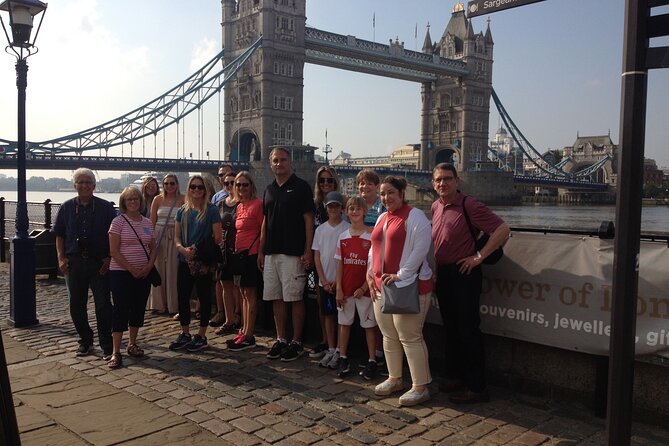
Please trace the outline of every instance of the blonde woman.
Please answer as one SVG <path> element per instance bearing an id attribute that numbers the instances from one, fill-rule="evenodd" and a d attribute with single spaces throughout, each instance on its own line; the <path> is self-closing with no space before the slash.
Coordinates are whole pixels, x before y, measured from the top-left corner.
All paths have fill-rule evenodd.
<path id="1" fill-rule="evenodd" d="M 179 317 L 181 332 L 169 346 L 170 350 L 178 350 L 185 349 L 190 352 L 198 351 L 208 347 L 206 332 L 211 314 L 211 298 L 215 263 L 206 262 L 198 256 L 198 250 L 195 246 L 211 237 L 216 245 L 220 245 L 222 238 L 222 232 L 220 218 L 216 206 L 212 205 L 202 175 L 196 175 L 189 179 L 188 188 L 184 205 L 176 212 L 175 235 L 175 245 L 179 255 L 179 262 L 177 272 L 177 281 L 179 312 Z M 191 312 L 189 302 L 190 296 L 194 286 L 200 303 L 200 323 L 198 333 L 193 336 L 190 335 Z"/>
<path id="2" fill-rule="evenodd" d="M 151 220 L 153 224 L 157 249 L 157 256 L 155 265 L 162 278 L 162 284 L 152 289 L 149 308 L 158 313 L 165 313 L 174 314 L 178 313 L 177 275 L 178 265 L 178 259 L 174 239 L 175 218 L 177 212 L 184 203 L 184 196 L 180 191 L 178 179 L 174 173 L 168 173 L 163 178 L 163 188 L 161 194 L 154 199 L 151 208 Z"/>
<path id="3" fill-rule="evenodd" d="M 143 181 L 140 188 L 141 194 L 143 198 L 143 206 L 141 210 L 141 215 L 145 217 L 149 218 L 152 207 L 152 203 L 155 198 L 160 194 L 160 190 L 158 182 L 156 178 L 152 176 L 147 176 Z"/>
<path id="4" fill-rule="evenodd" d="M 235 248 L 238 258 L 240 252 L 246 252 L 245 260 L 239 260 L 239 265 L 234 266 L 235 282 L 239 284 L 242 300 L 242 319 L 243 327 L 238 335 L 228 343 L 228 348 L 232 351 L 239 351 L 255 347 L 254 329 L 257 309 L 257 289 L 261 280 L 261 274 L 257 265 L 258 249 L 260 241 L 260 234 L 264 215 L 262 199 L 257 198 L 257 190 L 252 177 L 248 171 L 242 171 L 235 177 L 235 195 L 239 201 L 237 206 L 235 224 L 236 229 Z"/>

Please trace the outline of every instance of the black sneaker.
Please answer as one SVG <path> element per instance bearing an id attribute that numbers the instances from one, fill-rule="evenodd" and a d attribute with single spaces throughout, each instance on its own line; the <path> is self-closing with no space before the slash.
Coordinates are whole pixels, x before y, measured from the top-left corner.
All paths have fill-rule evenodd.
<path id="1" fill-rule="evenodd" d="M 375 361 L 369 360 L 368 361 L 364 369 L 360 374 L 364 379 L 368 380 L 372 380 L 376 376 L 377 370 L 377 364 Z"/>
<path id="2" fill-rule="evenodd" d="M 174 341 L 169 345 L 169 349 L 172 350 L 178 350 L 182 349 L 192 341 L 192 338 L 190 334 L 184 333 L 180 333 L 177 337 L 175 341 Z"/>
<path id="3" fill-rule="evenodd" d="M 80 344 L 76 352 L 76 356 L 80 357 L 83 356 L 87 356 L 93 353 L 93 347 L 92 345 Z"/>
<path id="4" fill-rule="evenodd" d="M 302 344 L 297 342 L 293 341 L 288 347 L 281 355 L 281 361 L 288 362 L 293 361 L 297 359 L 302 356 L 306 352 L 304 352 Z"/>
<path id="5" fill-rule="evenodd" d="M 189 352 L 194 352 L 199 351 L 208 347 L 207 338 L 197 334 L 193 336 L 192 341 L 187 344 L 185 348 Z"/>
<path id="6" fill-rule="evenodd" d="M 385 366 L 385 356 L 383 355 L 375 355 L 375 360 L 379 368 Z M 368 365 L 364 363 L 359 363 L 358 366 L 361 369 L 366 367 Z"/>
<path id="7" fill-rule="evenodd" d="M 102 359 L 106 361 L 112 360 L 111 359 L 111 357 L 113 352 L 112 348 L 104 348 L 103 350 L 103 354 Z"/>
<path id="8" fill-rule="evenodd" d="M 252 335 L 249 337 L 245 337 L 234 343 L 228 345 L 228 349 L 232 351 L 241 351 L 252 348 L 256 346 L 255 339 Z"/>
<path id="9" fill-rule="evenodd" d="M 343 378 L 347 376 L 350 372 L 350 366 L 349 359 L 346 357 L 340 357 L 338 363 L 337 374 L 339 378 Z"/>
<path id="10" fill-rule="evenodd" d="M 320 343 L 309 353 L 309 357 L 314 359 L 321 358 L 325 355 L 328 350 L 328 345 L 324 343 Z"/>
<path id="11" fill-rule="evenodd" d="M 266 357 L 269 359 L 276 359 L 282 356 L 283 353 L 287 350 L 288 346 L 286 342 L 280 341 L 277 340 L 273 345 L 270 350 L 267 354 Z"/>

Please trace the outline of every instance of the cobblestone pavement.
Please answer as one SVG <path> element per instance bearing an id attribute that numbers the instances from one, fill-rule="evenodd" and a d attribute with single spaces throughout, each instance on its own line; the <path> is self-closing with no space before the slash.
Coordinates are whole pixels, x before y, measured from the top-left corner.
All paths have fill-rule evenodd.
<path id="1" fill-rule="evenodd" d="M 124 367 L 111 372 L 99 356 L 75 357 L 77 338 L 70 320 L 64 281 L 38 278 L 37 291 L 39 326 L 16 330 L 6 325 L 9 307 L 8 266 L 0 265 L 0 315 L 8 360 L 11 380 L 23 444 L 124 444 L 232 444 L 239 446 L 259 444 L 290 445 L 370 444 L 445 445 L 602 445 L 605 441 L 605 422 L 583 409 L 512 394 L 503 389 L 493 388 L 491 403 L 466 406 L 451 405 L 435 384 L 429 388 L 434 397 L 424 404 L 410 408 L 400 407 L 396 398 L 375 397 L 372 387 L 381 380 L 367 382 L 357 375 L 343 381 L 306 356 L 289 363 L 266 359 L 265 354 L 273 340 L 268 336 L 257 336 L 257 348 L 241 352 L 228 352 L 223 338 L 210 333 L 210 348 L 195 354 L 172 352 L 166 347 L 177 333 L 177 324 L 167 316 L 149 315 L 138 339 L 149 357 L 136 361 L 124 354 Z M 635 423 L 633 445 L 669 445 L 669 430 Z M 88 313 L 93 316 L 92 301 Z"/>

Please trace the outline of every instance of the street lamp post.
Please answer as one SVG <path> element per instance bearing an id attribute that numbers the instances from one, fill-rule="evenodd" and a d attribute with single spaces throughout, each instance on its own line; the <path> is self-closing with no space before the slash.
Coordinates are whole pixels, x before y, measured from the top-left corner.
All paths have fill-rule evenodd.
<path id="1" fill-rule="evenodd" d="M 23 327 L 37 324 L 35 289 L 35 240 L 28 235 L 29 225 L 26 196 L 26 136 L 25 109 L 28 65 L 25 60 L 39 50 L 34 45 L 43 19 L 47 4 L 37 0 L 6 0 L 0 6 L 0 10 L 8 12 L 12 38 L 10 38 L 1 15 L 0 21 L 8 43 L 5 51 L 16 58 L 16 83 L 18 91 L 17 118 L 18 133 L 17 140 L 17 189 L 18 195 L 16 221 L 16 235 L 12 241 L 10 269 L 10 323 L 16 327 Z M 32 41 L 30 40 L 34 17 L 40 15 L 39 25 Z"/>

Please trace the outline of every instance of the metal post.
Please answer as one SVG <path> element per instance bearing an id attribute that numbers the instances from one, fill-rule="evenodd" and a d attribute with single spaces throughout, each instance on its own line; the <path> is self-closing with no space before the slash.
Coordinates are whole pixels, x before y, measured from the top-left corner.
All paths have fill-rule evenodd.
<path id="1" fill-rule="evenodd" d="M 18 97 L 18 141 L 17 160 L 18 182 L 17 186 L 18 196 L 16 220 L 16 234 L 12 242 L 10 269 L 10 324 L 16 327 L 23 327 L 37 324 L 36 311 L 35 278 L 35 240 L 28 235 L 29 222 L 28 217 L 26 195 L 26 130 L 25 109 L 28 66 L 24 57 L 17 58 L 16 68 Z"/>
<path id="2" fill-rule="evenodd" d="M 15 412 L 7 367 L 3 339 L 0 331 L 0 424 L 0 444 L 13 445 L 20 446 L 20 436 Z"/>
<path id="3" fill-rule="evenodd" d="M 616 235 L 614 249 L 613 282 L 607 415 L 607 445 L 629 445 L 631 438 L 631 419 L 633 390 L 639 255 L 640 245 L 641 205 L 645 135 L 645 125 L 647 86 L 646 54 L 649 42 L 646 31 L 646 25 L 650 12 L 647 0 L 626 0 L 625 31 L 623 58 L 620 148 L 620 156 L 618 164 L 618 188 L 616 212 Z"/>

